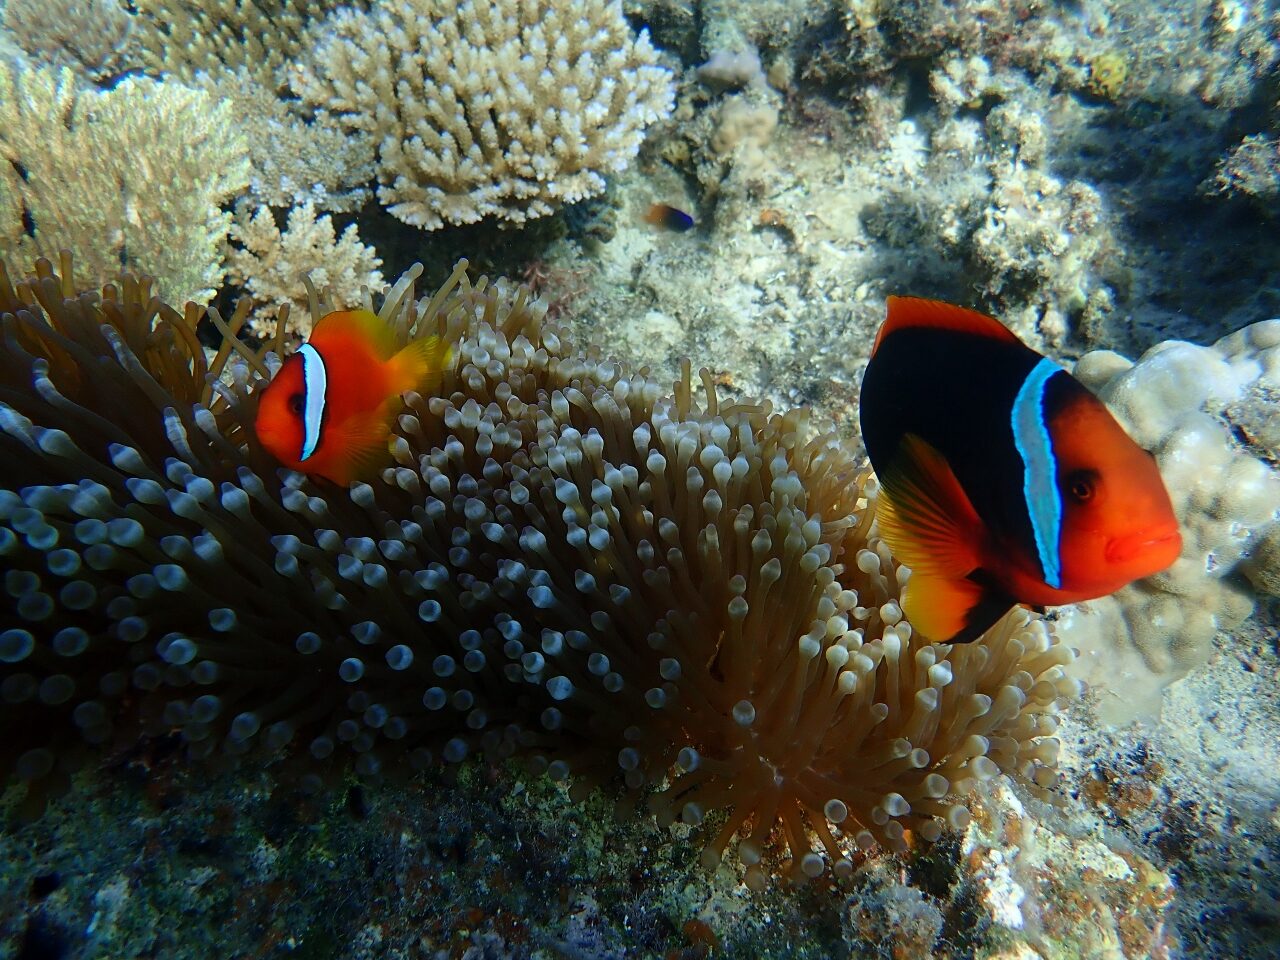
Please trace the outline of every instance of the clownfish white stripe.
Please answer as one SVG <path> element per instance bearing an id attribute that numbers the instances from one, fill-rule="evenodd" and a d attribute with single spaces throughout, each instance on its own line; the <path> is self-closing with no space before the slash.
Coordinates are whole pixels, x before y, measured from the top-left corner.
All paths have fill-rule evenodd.
<path id="1" fill-rule="evenodd" d="M 303 361 L 304 387 L 304 403 L 303 416 L 304 438 L 300 459 L 305 462 L 314 452 L 319 442 L 325 409 L 327 384 L 327 375 L 324 361 L 319 352 L 309 344 L 304 344 L 297 350 Z"/>
<path id="2" fill-rule="evenodd" d="M 1061 587 L 1060 541 L 1063 507 L 1057 481 L 1056 459 L 1044 414 L 1043 398 L 1047 383 L 1054 375 L 1065 372 L 1050 359 L 1043 357 L 1028 374 L 1018 392 L 1013 405 L 1011 419 L 1015 445 L 1024 465 L 1023 492 L 1045 584 L 1056 589 Z"/>

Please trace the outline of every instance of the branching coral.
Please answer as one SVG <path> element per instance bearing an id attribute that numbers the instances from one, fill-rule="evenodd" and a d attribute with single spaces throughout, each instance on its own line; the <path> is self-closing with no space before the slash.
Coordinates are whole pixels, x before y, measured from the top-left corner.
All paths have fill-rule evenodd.
<path id="1" fill-rule="evenodd" d="M 261 303 L 249 326 L 261 337 L 273 336 L 280 303 L 288 301 L 294 306 L 288 326 L 290 333 L 306 335 L 310 332 L 307 291 L 302 278 L 308 275 L 316 288 L 331 290 L 332 297 L 339 302 L 358 303 L 362 285 L 377 290 L 384 285 L 376 250 L 361 243 L 355 223 L 348 226 L 338 238 L 329 215 L 317 217 L 314 205 L 308 203 L 290 210 L 285 231 L 280 231 L 270 210 L 262 206 L 250 216 L 247 210 L 241 213 L 231 231 L 232 239 L 242 245 L 228 256 L 229 273 Z"/>
<path id="2" fill-rule="evenodd" d="M 370 197 L 374 171 L 374 146 L 369 137 L 311 124 L 302 116 L 297 101 L 280 97 L 273 83 L 247 67 L 232 71 L 211 68 L 209 72 L 199 74 L 192 82 L 218 100 L 228 100 L 249 149 L 250 168 L 249 189 L 254 201 L 274 207 L 288 207 L 310 202 L 331 213 L 358 210 Z"/>
<path id="3" fill-rule="evenodd" d="M 245 188 L 248 176 L 247 149 L 228 104 L 216 102 L 207 93 L 172 82 L 129 77 L 108 91 L 80 90 L 70 70 L 18 69 L 0 60 L 0 218 L 0 255 L 31 257 L 69 247 L 82 252 L 82 270 L 100 283 L 117 275 L 121 269 L 148 270 L 165 275 L 165 293 L 175 300 L 209 298 L 222 279 L 223 247 L 231 218 L 219 205 Z"/>
<path id="4" fill-rule="evenodd" d="M 798 410 L 775 414 L 767 403 L 720 400 L 706 371 L 700 395 L 687 367 L 671 394 L 640 372 L 573 347 L 520 288 L 467 282 L 463 263 L 433 297 L 414 299 L 412 271 L 387 294 L 379 312 L 401 338 L 440 334 L 455 346 L 437 396 L 408 395 L 391 442 L 392 463 L 376 479 L 341 490 L 274 467 L 250 430 L 265 367 L 241 345 L 219 379 L 229 340 L 209 377 L 193 333 L 198 307 L 180 316 L 153 299 L 145 282 L 80 296 L 44 262 L 35 281 L 15 287 L 1 273 L 0 452 L 14 464 L 0 492 L 0 542 L 7 588 L 0 602 L 0 702 L 11 769 L 39 790 L 75 757 L 74 742 L 131 741 L 141 733 L 179 732 L 194 759 L 262 753 L 309 779 L 349 766 L 368 778 L 399 767 L 519 754 L 555 779 L 576 778 L 575 792 L 615 779 L 640 792 L 661 821 L 711 822 L 703 860 L 714 864 L 732 840 L 754 886 L 771 838 L 789 854 L 795 876 L 821 873 L 827 856 L 846 872 L 853 849 L 879 842 L 897 849 L 965 823 L 964 793 L 1003 770 L 1040 796 L 1054 787 L 1056 709 L 1077 690 L 1062 670 L 1074 655 L 1026 612 L 1012 613 L 976 645 L 922 645 L 896 602 L 906 571 L 895 564 L 873 523 L 875 488 L 851 445 Z"/>
<path id="5" fill-rule="evenodd" d="M 356 134 L 372 136 L 378 147 L 379 198 L 397 218 L 428 230 L 492 216 L 518 223 L 551 213 L 557 206 L 601 193 L 605 175 L 623 169 L 638 150 L 645 127 L 670 113 L 673 95 L 670 73 L 657 65 L 657 57 L 645 34 L 633 36 L 615 0 L 597 0 L 572 7 L 547 2 L 447 3 L 436 0 L 413 0 L 364 12 L 344 9 L 318 27 L 306 56 L 288 73 L 295 93 L 319 112 L 318 120 Z"/>
<path id="6" fill-rule="evenodd" d="M 49 65 L 72 67 L 92 76 L 105 76 L 118 67 L 121 53 L 129 37 L 133 20 L 116 0 L 10 0 L 4 5 L 0 22 L 22 49 Z"/>
<path id="7" fill-rule="evenodd" d="M 265 78 L 285 63 L 291 62 L 303 51 L 310 23 L 342 5 L 360 7 L 361 3 L 343 4 L 334 0 L 311 0 L 305 4 L 292 0 L 133 0 L 135 42 L 141 60 L 152 70 L 192 80 L 198 73 L 246 68 Z"/>

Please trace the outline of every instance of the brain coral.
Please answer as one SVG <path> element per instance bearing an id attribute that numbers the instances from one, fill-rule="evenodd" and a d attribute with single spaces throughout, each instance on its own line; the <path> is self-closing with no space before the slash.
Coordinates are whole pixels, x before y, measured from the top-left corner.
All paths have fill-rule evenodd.
<path id="1" fill-rule="evenodd" d="M 193 761 L 253 754 L 279 760 L 280 775 L 312 780 L 351 768 L 367 778 L 439 762 L 514 755 L 579 791 L 610 780 L 642 793 L 660 821 L 707 822 L 704 860 L 714 864 L 734 838 L 750 884 L 763 883 L 761 859 L 771 847 L 789 855 L 794 875 L 848 870 L 855 846 L 906 847 L 909 831 L 929 840 L 968 821 L 963 795 L 1002 770 L 1042 796 L 1054 786 L 1056 711 L 1078 688 L 1062 671 L 1074 656 L 1037 618 L 1018 610 L 972 646 L 922 644 L 897 606 L 905 570 L 895 563 L 872 521 L 876 488 L 848 442 L 799 411 L 774 412 L 768 403 L 719 399 L 705 370 L 700 391 L 687 368 L 671 393 L 645 374 L 571 345 L 521 288 L 467 281 L 464 261 L 436 294 L 415 300 L 412 271 L 387 293 L 379 312 L 401 338 L 440 334 L 457 346 L 437 396 L 407 395 L 381 476 L 343 490 L 273 466 L 248 430 L 267 366 L 230 338 L 209 370 L 193 333 L 201 308 L 180 315 L 150 295 L 149 282 L 129 279 L 94 296 L 41 261 L 35 280 L 15 285 L 0 271 L 0 453 L 10 465 L 0 490 L 0 539 L 5 589 L 0 599 L 0 760 L 39 798 L 82 758 L 81 744 L 133 743 L 139 736 L 178 733 Z"/>
<path id="2" fill-rule="evenodd" d="M 1135 363 L 1107 350 L 1082 356 L 1075 375 L 1106 402 L 1133 437 L 1156 455 L 1184 534 L 1183 556 L 1166 572 L 1128 586 L 1116 594 L 1064 612 L 1064 638 L 1088 653 L 1077 665 L 1111 691 L 1102 699 L 1103 712 L 1118 720 L 1139 713 L 1158 713 L 1161 689 L 1207 659 L 1215 632 L 1236 626 L 1253 612 L 1253 589 L 1280 595 L 1280 479 L 1280 421 L 1276 415 L 1280 389 L 1280 319 L 1249 325 L 1208 347 L 1175 340 L 1156 345 Z"/>
<path id="3" fill-rule="evenodd" d="M 552 212 L 557 206 L 601 193 L 605 175 L 623 169 L 638 150 L 645 127 L 670 113 L 674 96 L 670 72 L 660 66 L 645 33 L 634 37 L 616 0 L 567 5 L 534 0 L 486 3 L 412 0 L 379 6 L 370 12 L 344 9 L 318 27 L 313 50 L 289 72 L 297 96 L 318 110 L 318 122 L 372 137 L 378 146 L 379 199 L 401 220 L 428 230 L 492 216 L 517 223 Z"/>

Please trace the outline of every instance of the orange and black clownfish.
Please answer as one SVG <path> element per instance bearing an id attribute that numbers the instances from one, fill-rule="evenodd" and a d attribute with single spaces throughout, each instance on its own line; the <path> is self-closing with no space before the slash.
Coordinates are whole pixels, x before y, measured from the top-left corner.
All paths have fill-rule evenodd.
<path id="1" fill-rule="evenodd" d="M 1181 539 L 1170 501 L 1152 455 L 1138 446 L 1094 395 L 1054 362 L 1032 350 L 995 319 L 954 305 L 914 298 L 889 297 L 887 318 L 878 334 L 861 388 L 860 425 L 869 456 L 882 485 L 876 512 L 880 530 L 897 558 L 913 570 L 903 598 L 904 613 L 921 634 L 936 642 L 969 642 L 980 636 L 1016 603 L 1038 608 L 1096 598 L 1168 567 L 1180 553 Z"/>
<path id="2" fill-rule="evenodd" d="M 330 312 L 316 323 L 309 340 L 288 358 L 262 393 L 254 426 L 261 444 L 285 466 L 307 474 L 321 476 L 344 486 L 376 469 L 386 456 L 390 422 L 401 394 L 409 390 L 429 390 L 449 357 L 447 348 L 437 336 L 417 340 L 398 350 L 390 326 L 368 310 Z"/>

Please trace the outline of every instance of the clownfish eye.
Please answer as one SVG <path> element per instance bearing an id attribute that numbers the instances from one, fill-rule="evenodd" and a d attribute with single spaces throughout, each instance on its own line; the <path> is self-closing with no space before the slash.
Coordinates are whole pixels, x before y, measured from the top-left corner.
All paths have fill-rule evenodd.
<path id="1" fill-rule="evenodd" d="M 1097 485 L 1098 477 L 1096 472 L 1091 470 L 1078 470 L 1069 475 L 1066 479 L 1066 490 L 1073 501 L 1082 504 L 1093 500 L 1097 493 Z"/>
<path id="2" fill-rule="evenodd" d="M 295 415 L 300 416 L 304 413 L 305 407 L 305 397 L 301 392 L 290 394 L 287 400 L 288 410 Z"/>

